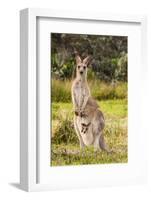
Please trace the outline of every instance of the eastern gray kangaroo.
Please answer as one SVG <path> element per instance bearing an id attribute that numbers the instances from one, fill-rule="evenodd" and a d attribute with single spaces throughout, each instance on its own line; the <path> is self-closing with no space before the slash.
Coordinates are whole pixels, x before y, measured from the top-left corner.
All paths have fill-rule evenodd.
<path id="1" fill-rule="evenodd" d="M 99 107 L 97 103 L 91 96 L 89 87 L 87 81 L 87 70 L 91 57 L 89 56 L 82 60 L 79 55 L 76 55 L 76 77 L 74 81 L 73 82 L 71 91 L 72 93 L 72 100 L 74 108 L 74 124 L 75 130 L 79 139 L 80 145 L 81 149 L 82 148 L 86 145 L 86 146 L 93 145 L 95 149 L 101 149 L 106 150 L 108 153 L 109 151 L 105 143 L 103 135 L 103 131 L 105 124 L 105 122 L 103 114 L 99 109 Z"/>

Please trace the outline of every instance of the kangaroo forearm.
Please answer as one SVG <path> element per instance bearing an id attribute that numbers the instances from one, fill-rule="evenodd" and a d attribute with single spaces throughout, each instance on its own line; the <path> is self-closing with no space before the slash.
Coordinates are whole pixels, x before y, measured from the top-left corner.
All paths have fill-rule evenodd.
<path id="1" fill-rule="evenodd" d="M 81 110 L 84 110 L 87 104 L 89 97 L 86 97 L 86 99 L 85 97 L 82 105 Z"/>
<path id="2" fill-rule="evenodd" d="M 72 101 L 75 109 L 79 108 L 78 107 L 78 101 L 77 103 L 76 98 L 74 94 L 72 96 Z"/>

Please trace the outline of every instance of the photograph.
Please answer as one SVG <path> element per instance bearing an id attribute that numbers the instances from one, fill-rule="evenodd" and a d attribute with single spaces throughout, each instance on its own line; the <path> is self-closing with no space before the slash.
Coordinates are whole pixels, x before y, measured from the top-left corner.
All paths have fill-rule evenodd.
<path id="1" fill-rule="evenodd" d="M 66 166 L 98 164 L 105 164 L 128 163 L 128 36 L 116 35 L 98 35 L 70 33 L 50 33 L 50 86 L 50 100 L 51 104 L 50 109 L 50 114 L 51 118 L 50 123 L 50 139 L 51 143 L 50 148 L 50 166 Z"/>

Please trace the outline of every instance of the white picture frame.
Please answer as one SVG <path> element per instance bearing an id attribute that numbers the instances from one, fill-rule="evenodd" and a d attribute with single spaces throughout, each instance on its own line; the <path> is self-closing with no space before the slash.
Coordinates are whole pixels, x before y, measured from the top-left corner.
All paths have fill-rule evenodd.
<path id="1" fill-rule="evenodd" d="M 111 176 L 102 175 L 102 183 L 99 181 L 101 176 L 98 178 L 92 174 L 90 177 L 91 182 L 79 180 L 72 182 L 72 176 L 75 177 L 72 170 L 73 166 L 64 170 L 65 175 L 70 174 L 70 180 L 65 180 L 65 176 L 61 176 L 64 183 L 59 182 L 59 178 L 57 178 L 58 184 L 50 181 L 41 183 L 39 180 L 39 173 L 42 173 L 40 169 L 41 167 L 38 157 L 40 153 L 38 142 L 39 142 L 37 133 L 38 129 L 38 100 L 39 96 L 38 92 L 39 83 L 37 65 L 38 61 L 37 54 L 37 21 L 38 17 L 50 19 L 70 20 L 70 22 L 77 20 L 79 21 L 104 22 L 126 24 L 129 26 L 139 25 L 140 33 L 140 46 L 141 52 L 140 57 L 140 70 L 136 80 L 141 82 L 142 87 L 141 94 L 143 93 L 143 87 L 145 87 L 145 73 L 147 65 L 146 60 L 147 43 L 146 38 L 147 31 L 146 24 L 146 17 L 141 15 L 137 16 L 130 16 L 94 13 L 66 11 L 57 11 L 46 9 L 30 9 L 25 9 L 20 11 L 20 182 L 21 188 L 27 191 L 35 191 L 44 190 L 76 188 L 80 187 L 94 187 L 114 185 L 124 185 L 141 183 L 145 183 L 147 179 L 147 171 L 146 169 L 147 165 L 145 132 L 143 132 L 143 141 L 140 137 L 136 138 L 136 143 L 142 145 L 141 150 L 138 150 L 136 157 L 139 155 L 139 162 L 142 165 L 138 166 L 138 173 L 135 174 L 133 168 L 133 172 L 124 177 L 120 176 L 124 171 L 125 166 L 119 167 L 115 170 L 119 170 L 119 175 L 117 174 L 113 176 L 110 174 L 115 173 L 114 169 L 114 165 L 110 165 L 106 167 Z M 145 119 L 144 117 L 139 131 L 143 129 Z M 58 167 L 56 172 L 54 169 L 54 173 L 59 173 L 63 169 Z M 100 170 L 98 166 L 91 166 L 98 172 Z M 142 99 L 137 103 L 140 107 L 140 102 L 144 102 L 143 96 Z M 88 174 L 90 173 L 90 169 L 85 168 Z M 83 172 L 77 172 L 76 176 L 78 175 Z M 77 171 L 81 170 L 79 166 Z M 143 104 L 141 108 L 143 110 Z M 134 169 L 137 166 L 133 166 Z M 48 176 L 46 173 L 44 176 Z M 131 110 L 132 105 L 130 105 Z M 140 114 L 142 114 L 140 110 Z"/>

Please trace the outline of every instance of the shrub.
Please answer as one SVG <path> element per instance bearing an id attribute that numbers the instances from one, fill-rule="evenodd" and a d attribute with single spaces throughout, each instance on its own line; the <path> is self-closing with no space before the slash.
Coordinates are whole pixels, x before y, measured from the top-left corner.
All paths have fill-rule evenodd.
<path id="1" fill-rule="evenodd" d="M 52 138 L 52 143 L 58 144 L 62 143 L 69 144 L 69 143 L 74 144 L 78 143 L 78 139 L 74 129 L 73 120 L 74 119 L 69 118 L 69 116 L 67 115 L 63 117 L 60 113 L 60 115 L 59 122 L 54 134 L 54 136 Z"/>

